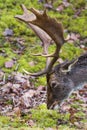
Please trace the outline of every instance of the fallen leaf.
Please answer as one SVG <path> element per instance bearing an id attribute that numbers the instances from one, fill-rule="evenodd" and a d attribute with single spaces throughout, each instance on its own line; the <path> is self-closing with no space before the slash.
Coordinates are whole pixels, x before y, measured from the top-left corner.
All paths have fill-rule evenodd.
<path id="1" fill-rule="evenodd" d="M 34 96 L 36 92 L 35 90 L 28 90 L 30 91 L 26 92 L 24 96 L 29 97 L 30 97 L 30 98 Z"/>
<path id="2" fill-rule="evenodd" d="M 56 11 L 61 12 L 64 10 L 64 7 L 62 3 L 61 5 L 59 5 L 57 9 L 56 10 Z"/>
<path id="3" fill-rule="evenodd" d="M 21 115 L 21 111 L 19 107 L 17 107 L 13 109 L 17 117 L 20 117 Z"/>
<path id="4" fill-rule="evenodd" d="M 54 128 L 45 128 L 45 130 L 54 130 Z"/>
<path id="5" fill-rule="evenodd" d="M 35 65 L 34 61 L 30 61 L 32 62 L 29 62 L 29 64 L 32 68 L 33 65 L 34 67 Z"/>
<path id="6" fill-rule="evenodd" d="M 0 81 L 2 81 L 4 74 L 4 72 L 0 71 Z"/>
<path id="7" fill-rule="evenodd" d="M 75 41 L 79 39 L 77 37 L 76 34 L 72 33 L 71 33 L 70 38 Z"/>
<path id="8" fill-rule="evenodd" d="M 77 128 L 82 129 L 83 128 L 83 124 L 82 124 L 79 122 L 74 122 L 74 124 Z"/>
<path id="9" fill-rule="evenodd" d="M 12 60 L 10 61 L 5 62 L 5 67 L 8 68 L 12 68 L 14 64 L 14 61 Z"/>
<path id="10" fill-rule="evenodd" d="M 21 99 L 22 105 L 23 103 L 26 107 L 30 107 L 31 105 L 31 99 L 35 94 L 35 90 L 30 90 L 26 92 L 26 94 L 25 92 L 21 98 Z"/>
<path id="11" fill-rule="evenodd" d="M 45 90 L 45 87 L 43 86 L 39 86 L 37 89 L 37 91 L 41 91 Z"/>
<path id="12" fill-rule="evenodd" d="M 22 88 L 26 89 L 30 87 L 30 83 L 29 80 L 26 81 L 22 83 Z"/>
<path id="13" fill-rule="evenodd" d="M 28 120 L 27 123 L 29 126 L 33 127 L 35 124 L 33 120 Z"/>
<path id="14" fill-rule="evenodd" d="M 12 36 L 13 34 L 13 30 L 8 28 L 6 28 L 3 34 L 5 36 Z"/>
<path id="15" fill-rule="evenodd" d="M 66 1 L 63 1 L 64 8 L 65 7 L 69 7 L 70 5 L 70 3 Z"/>
<path id="16" fill-rule="evenodd" d="M 57 124 L 59 125 L 63 124 L 67 124 L 68 122 L 62 119 L 58 119 Z"/>
<path id="17" fill-rule="evenodd" d="M 52 9 L 54 7 L 50 4 L 46 4 L 48 3 L 44 4 L 44 7 L 48 9 Z"/>

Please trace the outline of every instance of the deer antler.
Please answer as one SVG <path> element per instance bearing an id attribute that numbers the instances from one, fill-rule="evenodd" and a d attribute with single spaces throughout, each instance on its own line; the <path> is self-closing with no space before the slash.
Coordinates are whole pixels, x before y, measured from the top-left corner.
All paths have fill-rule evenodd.
<path id="1" fill-rule="evenodd" d="M 28 24 L 29 26 L 35 33 L 40 39 L 42 41 L 43 49 L 43 54 L 39 54 L 42 56 L 46 56 L 44 55 L 48 54 L 48 48 L 50 44 L 52 41 L 52 40 L 48 34 L 40 28 L 39 27 L 32 24 L 27 21 L 31 21 L 35 19 L 36 17 L 33 13 L 29 13 L 29 12 L 26 7 L 22 4 L 21 6 L 24 12 L 24 14 L 22 15 L 17 15 L 14 17 Z M 37 55 L 38 57 L 38 54 Z"/>
<path id="2" fill-rule="evenodd" d="M 22 16 L 18 15 L 15 17 L 25 22 L 29 25 L 35 25 L 43 30 L 46 34 L 47 36 L 47 33 L 49 37 L 50 36 L 55 43 L 56 45 L 56 49 L 53 55 L 52 54 L 53 58 L 50 62 L 49 64 L 44 71 L 38 73 L 32 74 L 31 75 L 35 76 L 39 76 L 44 74 L 49 73 L 52 71 L 52 68 L 54 64 L 57 60 L 59 57 L 59 52 L 61 47 L 65 41 L 64 39 L 63 32 L 63 28 L 61 23 L 57 22 L 57 20 L 48 16 L 46 13 L 46 9 L 44 12 L 41 12 L 33 8 L 28 9 L 35 15 L 33 19 L 29 19 L 29 15 L 28 11 L 25 7 L 25 6 L 22 5 L 23 11 L 24 9 L 24 14 Z M 46 48 L 47 43 L 44 43 L 45 45 Z M 39 38 L 41 38 L 40 36 Z M 48 56 L 49 58 L 49 55 Z"/>
<path id="3" fill-rule="evenodd" d="M 52 68 L 54 64 L 57 60 L 59 57 L 59 52 L 61 47 L 65 41 L 64 39 L 63 32 L 63 28 L 61 23 L 57 22 L 57 20 L 48 16 L 47 17 L 46 10 L 42 13 L 41 13 L 37 10 L 33 8 L 32 8 L 30 9 L 29 9 L 34 15 L 35 13 L 36 19 L 32 21 L 28 21 L 28 22 L 38 26 L 39 27 L 45 31 L 52 39 L 55 43 L 56 44 L 56 48 L 53 59 L 51 60 L 50 64 L 49 64 L 47 69 L 46 72 L 47 73 L 51 72 Z"/>
<path id="4" fill-rule="evenodd" d="M 49 63 L 50 59 L 51 58 L 47 58 L 48 57 L 50 57 L 54 54 L 48 54 L 48 48 L 49 46 L 52 42 L 52 40 L 48 34 L 43 30 L 37 26 L 34 25 L 28 22 L 29 21 L 31 21 L 35 19 L 37 17 L 32 13 L 33 14 L 29 13 L 29 12 L 26 7 L 22 4 L 21 7 L 24 12 L 23 15 L 17 15 L 14 17 L 28 24 L 29 26 L 35 33 L 40 39 L 42 42 L 43 49 L 43 53 L 38 54 L 34 54 L 32 55 L 38 56 L 42 56 L 46 57 L 47 59 L 46 62 L 46 69 Z M 32 74 L 28 72 L 26 72 L 24 69 L 24 71 L 29 74 L 34 76 L 38 76 L 40 75 L 45 73 L 46 72 L 42 71 L 39 73 L 38 74 L 38 75 L 35 73 L 36 74 Z"/>

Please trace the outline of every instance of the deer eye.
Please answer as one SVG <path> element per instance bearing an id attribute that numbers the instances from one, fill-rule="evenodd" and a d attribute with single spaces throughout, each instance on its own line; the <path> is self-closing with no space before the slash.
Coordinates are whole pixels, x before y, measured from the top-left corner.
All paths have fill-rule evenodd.
<path id="1" fill-rule="evenodd" d="M 51 85 L 52 88 L 56 88 L 57 87 L 57 83 L 56 82 L 52 82 Z"/>

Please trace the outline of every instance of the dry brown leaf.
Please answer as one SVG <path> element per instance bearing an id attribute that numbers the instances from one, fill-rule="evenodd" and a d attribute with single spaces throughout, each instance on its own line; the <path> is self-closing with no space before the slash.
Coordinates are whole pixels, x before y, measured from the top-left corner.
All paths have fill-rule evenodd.
<path id="1" fill-rule="evenodd" d="M 18 107 L 17 107 L 13 109 L 15 110 L 14 111 L 17 117 L 20 117 L 21 115 L 21 109 Z"/>
<path id="2" fill-rule="evenodd" d="M 5 36 L 12 36 L 13 34 L 13 30 L 8 28 L 6 28 L 3 34 Z"/>

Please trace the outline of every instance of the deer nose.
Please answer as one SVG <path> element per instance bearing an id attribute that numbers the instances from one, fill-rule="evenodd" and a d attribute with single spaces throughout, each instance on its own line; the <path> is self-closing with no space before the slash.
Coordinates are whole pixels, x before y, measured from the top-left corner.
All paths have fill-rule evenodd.
<path id="1" fill-rule="evenodd" d="M 56 110 L 58 110 L 60 106 L 58 105 L 59 104 L 55 105 L 53 109 Z"/>
<path id="2" fill-rule="evenodd" d="M 55 101 L 53 104 L 49 105 L 48 104 L 48 109 L 52 109 L 57 110 L 59 107 L 58 101 Z"/>

